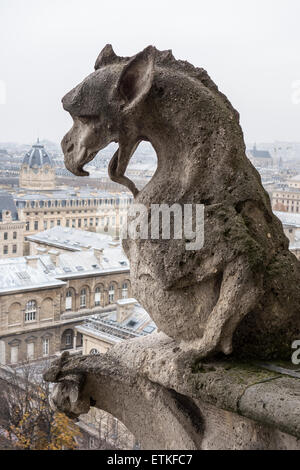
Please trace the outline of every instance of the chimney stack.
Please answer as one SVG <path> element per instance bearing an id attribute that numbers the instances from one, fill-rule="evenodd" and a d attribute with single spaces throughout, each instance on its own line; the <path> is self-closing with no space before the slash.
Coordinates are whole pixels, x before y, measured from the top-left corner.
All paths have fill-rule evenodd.
<path id="1" fill-rule="evenodd" d="M 101 264 L 102 260 L 103 252 L 103 248 L 94 248 L 94 255 L 97 259 L 98 263 Z"/>
<path id="2" fill-rule="evenodd" d="M 117 312 L 117 323 L 121 323 L 131 316 L 133 313 L 135 304 L 137 303 L 136 299 L 130 298 L 132 299 L 121 299 L 117 301 L 116 300 Z"/>
<path id="3" fill-rule="evenodd" d="M 50 257 L 52 264 L 57 267 L 59 263 L 59 252 L 56 250 L 50 250 L 48 253 Z"/>
<path id="4" fill-rule="evenodd" d="M 26 256 L 26 262 L 28 266 L 35 269 L 36 267 L 37 269 L 38 256 Z"/>

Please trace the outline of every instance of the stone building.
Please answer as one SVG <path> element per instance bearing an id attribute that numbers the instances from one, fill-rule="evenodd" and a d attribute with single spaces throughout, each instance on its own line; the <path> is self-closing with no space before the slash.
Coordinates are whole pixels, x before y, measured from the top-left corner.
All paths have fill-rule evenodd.
<path id="1" fill-rule="evenodd" d="M 25 221 L 25 235 L 31 235 L 43 230 L 57 226 L 70 227 L 100 232 L 106 231 L 112 234 L 117 231 L 124 221 L 128 208 L 132 201 L 132 197 L 127 193 L 113 194 L 102 191 L 86 189 L 78 191 L 70 189 L 64 189 L 55 191 L 42 193 L 16 192 L 14 197 L 21 220 Z"/>
<path id="2" fill-rule="evenodd" d="M 14 256 L 22 256 L 23 252 L 23 243 L 25 222 L 21 221 L 15 204 L 12 196 L 6 192 L 0 192 L 0 258 L 6 258 Z"/>
<path id="3" fill-rule="evenodd" d="M 74 352 L 82 350 L 82 337 L 75 328 L 79 324 L 89 315 L 111 310 L 117 300 L 131 295 L 131 287 L 129 277 L 129 264 L 120 246 L 114 243 L 110 244 L 105 240 L 101 249 L 91 247 L 85 251 L 80 250 L 60 252 L 58 250 L 41 248 L 38 255 L 15 258 L 0 259 L 0 292 L 1 300 L 0 323 L 0 364 L 15 364 L 21 361 L 53 356 L 60 352 L 68 349 Z"/>
<path id="4" fill-rule="evenodd" d="M 283 225 L 284 232 L 290 241 L 289 249 L 300 261 L 300 214 L 296 214 L 292 213 L 275 211 L 275 215 L 279 218 Z"/>
<path id="5" fill-rule="evenodd" d="M 50 190 L 55 189 L 56 185 L 55 176 L 55 169 L 51 160 L 43 145 L 40 144 L 38 139 L 36 144 L 33 145 L 31 150 L 24 157 L 21 167 L 19 179 L 19 186 L 22 188 L 27 188 L 31 190 Z"/>
<path id="6" fill-rule="evenodd" d="M 119 341 L 135 338 L 149 334 L 156 330 L 156 326 L 147 313 L 138 303 L 134 298 L 124 298 L 116 301 L 116 305 L 114 309 L 108 312 L 93 315 L 87 318 L 85 322 L 75 328 L 83 336 L 83 355 L 105 353 L 111 347 Z"/>
<path id="7" fill-rule="evenodd" d="M 269 151 L 261 150 L 257 150 L 257 148 L 255 144 L 252 149 L 247 151 L 247 156 L 255 167 L 262 168 L 269 168 L 273 166 L 273 159 Z"/>
<path id="8" fill-rule="evenodd" d="M 284 188 L 278 188 L 273 190 L 270 194 L 272 206 L 273 210 L 282 212 L 299 213 L 300 211 L 300 189 L 289 187 Z"/>
<path id="9" fill-rule="evenodd" d="M 300 175 L 296 175 L 286 181 L 288 182 L 287 183 L 290 188 L 295 188 L 300 189 Z"/>
<path id="10" fill-rule="evenodd" d="M 0 255 L 11 256 L 28 255 L 29 251 L 19 226 L 21 223 L 25 236 L 30 235 L 55 227 L 70 227 L 90 231 L 106 233 L 117 237 L 121 227 L 125 221 L 128 208 L 133 200 L 132 195 L 127 192 L 111 192 L 85 187 L 79 189 L 65 186 L 57 187 L 55 174 L 56 168 L 45 148 L 38 141 L 26 154 L 22 162 L 19 181 L 19 188 L 11 188 L 9 192 L 5 192 L 0 204 L 0 211 L 12 211 L 14 222 L 18 221 L 18 228 L 17 232 L 18 243 L 5 244 Z"/>

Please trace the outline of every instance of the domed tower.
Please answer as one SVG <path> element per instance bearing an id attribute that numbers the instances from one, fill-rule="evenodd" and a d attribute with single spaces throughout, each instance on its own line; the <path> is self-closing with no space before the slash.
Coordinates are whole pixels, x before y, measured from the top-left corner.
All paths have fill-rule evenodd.
<path id="1" fill-rule="evenodd" d="M 55 178 L 55 168 L 54 168 L 50 157 L 45 150 L 43 145 L 40 144 L 38 139 L 36 144 L 34 144 L 29 152 L 25 156 L 21 168 L 19 180 L 19 185 L 21 188 L 25 188 L 37 190 L 48 190 L 55 189 L 56 185 Z"/>

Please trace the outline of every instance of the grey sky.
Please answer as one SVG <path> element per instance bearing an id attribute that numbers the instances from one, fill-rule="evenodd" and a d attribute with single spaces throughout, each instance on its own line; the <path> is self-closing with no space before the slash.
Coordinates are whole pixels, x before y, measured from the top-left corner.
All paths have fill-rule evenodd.
<path id="1" fill-rule="evenodd" d="M 0 104 L 0 141 L 32 142 L 39 132 L 40 137 L 59 141 L 71 125 L 71 120 L 62 109 L 60 100 L 63 95 L 92 71 L 95 60 L 102 47 L 111 42 L 118 55 L 132 55 L 151 43 L 160 49 L 172 49 L 176 58 L 185 59 L 198 66 L 204 67 L 241 114 L 241 121 L 246 141 L 300 140 L 300 104 L 292 101 L 292 84 L 300 80 L 300 0 L 167 0 L 7 0 L 0 0 L 0 81 L 7 83 L 7 104 Z"/>

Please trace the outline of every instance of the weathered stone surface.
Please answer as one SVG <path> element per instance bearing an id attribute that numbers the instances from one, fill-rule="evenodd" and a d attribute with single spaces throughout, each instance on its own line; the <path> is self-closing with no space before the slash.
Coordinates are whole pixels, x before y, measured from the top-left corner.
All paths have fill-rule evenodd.
<path id="1" fill-rule="evenodd" d="M 120 144 L 108 167 L 112 179 L 129 187 L 135 196 L 135 200 L 150 209 L 151 204 L 205 204 L 205 244 L 200 251 L 187 251 L 185 247 L 186 240 L 124 240 L 123 245 L 130 260 L 133 293 L 156 322 L 159 329 L 178 342 L 182 350 L 197 351 L 199 358 L 219 352 L 264 358 L 287 358 L 290 354 L 292 341 L 300 337 L 300 263 L 288 250 L 288 241 L 283 232 L 281 224 L 272 212 L 269 197 L 262 186 L 260 176 L 245 155 L 245 147 L 238 114 L 203 69 L 196 68 L 186 62 L 175 60 L 170 51 L 161 52 L 150 46 L 132 58 L 118 58 L 110 46 L 106 46 L 96 61 L 95 71 L 63 98 L 63 106 L 73 116 L 74 126 L 62 141 L 66 167 L 78 176 L 86 174 L 83 167 L 101 149 L 114 140 Z M 149 140 L 157 152 L 158 168 L 149 184 L 139 193 L 131 180 L 124 176 L 130 158 L 141 140 Z"/>
<path id="2" fill-rule="evenodd" d="M 142 343 L 140 339 L 123 342 L 109 350 L 105 355 L 73 358 L 64 355 L 63 360 L 58 360 L 45 375 L 46 380 L 57 382 L 52 404 L 73 418 L 88 411 L 90 406 L 96 406 L 112 414 L 122 421 L 141 442 L 144 449 L 300 449 L 300 440 L 299 415 L 300 405 L 299 380 L 285 377 L 250 365 L 229 361 L 192 364 L 178 364 L 177 368 L 168 363 L 168 346 L 162 335 L 152 335 L 157 338 L 148 343 L 146 354 L 142 354 Z M 164 359 L 159 363 L 158 357 L 163 355 Z"/>

